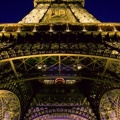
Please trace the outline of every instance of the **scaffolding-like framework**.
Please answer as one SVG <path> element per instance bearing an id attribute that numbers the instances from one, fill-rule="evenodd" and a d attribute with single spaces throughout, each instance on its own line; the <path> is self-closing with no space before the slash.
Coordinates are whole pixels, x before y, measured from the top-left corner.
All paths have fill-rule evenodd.
<path id="1" fill-rule="evenodd" d="M 119 84 L 120 76 L 120 23 L 101 23 L 94 18 L 91 20 L 98 22 L 88 23 L 80 23 L 81 17 L 78 17 L 77 22 L 69 23 L 63 23 L 63 17 L 61 23 L 57 22 L 53 23 L 45 23 L 46 18 L 51 18 L 47 16 L 51 9 L 52 3 L 56 5 L 62 3 L 62 9 L 66 9 L 67 6 L 70 10 L 69 14 L 74 15 L 70 18 L 77 16 L 76 12 L 78 7 L 78 3 L 82 4 L 85 1 L 81 0 L 76 2 L 68 1 L 48 1 L 44 2 L 40 0 L 35 1 L 36 6 L 33 11 L 39 8 L 41 9 L 44 4 L 50 3 L 44 10 L 45 15 L 43 17 L 38 23 L 23 23 L 35 12 L 32 12 L 20 22 L 16 24 L 0 24 L 0 89 L 6 91 L 10 91 L 17 95 L 20 101 L 21 109 L 21 119 L 30 120 L 38 120 L 53 119 L 60 118 L 58 119 L 87 120 L 107 120 L 120 119 L 119 107 L 120 83 Z M 82 6 L 78 11 L 83 10 L 83 5 Z M 5 110 L 0 110 L 1 114 Z M 62 15 L 64 16 L 64 12 L 62 11 Z M 0 120 L 1 119 L 5 120 L 1 116 Z M 16 98 L 12 101 L 15 102 Z M 113 99 L 110 99 L 112 95 Z M 75 10 L 72 8 L 75 7 Z"/>

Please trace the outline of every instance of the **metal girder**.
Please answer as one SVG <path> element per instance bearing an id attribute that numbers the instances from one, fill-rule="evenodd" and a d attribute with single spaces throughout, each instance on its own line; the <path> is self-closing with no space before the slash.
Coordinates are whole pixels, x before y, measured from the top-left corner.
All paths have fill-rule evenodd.
<path id="1" fill-rule="evenodd" d="M 103 77 L 107 69 L 109 64 L 110 64 L 110 60 L 108 59 L 107 58 L 104 68 L 102 75 Z"/>
<path id="2" fill-rule="evenodd" d="M 92 55 L 80 54 L 64 54 L 58 53 L 60 54 L 45 54 L 33 55 L 23 56 L 11 58 L 0 60 L 0 63 L 9 61 L 10 60 L 16 60 L 26 58 L 32 58 L 37 57 L 41 57 L 48 56 L 46 57 L 54 56 L 69 56 L 67 57 L 74 56 L 84 57 L 95 58 L 104 59 L 108 59 L 114 61 L 120 61 L 120 59 L 117 59 L 103 56 Z M 47 59 L 48 58 L 46 58 L 46 59 Z"/>
<path id="3" fill-rule="evenodd" d="M 60 78 L 58 77 L 62 78 L 61 77 L 65 79 L 71 79 L 79 81 L 84 80 L 88 80 L 92 81 L 106 83 L 110 84 L 114 85 L 112 84 L 116 85 L 120 85 L 120 83 L 119 82 L 111 81 L 105 79 L 93 78 L 87 77 L 83 77 L 79 76 L 81 77 L 75 76 L 38 76 L 40 77 L 36 77 L 30 78 L 32 77 L 24 79 L 19 79 L 14 81 L 10 81 L 12 82 L 0 84 L 0 86 L 9 85 L 10 84 L 24 82 L 28 81 L 39 80 L 40 82 L 40 79 L 42 83 L 44 81 L 41 79 L 47 79 L 48 81 L 49 78 L 53 79 Z"/>
<path id="4" fill-rule="evenodd" d="M 59 75 L 61 72 L 61 57 L 59 56 L 58 60 L 59 58 Z"/>
<path id="5" fill-rule="evenodd" d="M 0 62 L 1 66 L 3 63 L 10 62 L 10 64 L 15 76 L 17 79 L 15 82 L 14 80 L 11 82 L 2 84 L 0 85 L 15 83 L 26 81 L 34 80 L 49 79 L 54 79 L 60 77 L 62 77 L 66 79 L 82 80 L 90 80 L 95 81 L 108 83 L 113 84 L 119 84 L 117 79 L 115 81 L 108 78 L 105 78 L 106 71 L 109 66 L 110 62 L 113 62 L 117 64 L 118 61 L 120 61 L 119 59 L 116 59 L 104 57 L 91 55 L 73 54 L 42 54 L 40 55 L 35 55 L 18 57 L 2 60 Z M 45 64 L 45 63 L 47 60 L 49 67 L 43 70 L 42 69 L 40 70 L 44 72 L 41 72 L 37 69 L 36 65 L 37 65 L 40 63 Z M 23 69 L 23 73 L 20 73 L 24 76 L 25 72 L 27 72 L 27 73 L 31 70 L 32 70 L 30 74 L 32 75 L 30 77 L 28 73 L 28 75 L 24 77 L 21 76 L 21 78 L 18 77 L 19 70 L 22 71 Z M 74 67 L 73 65 L 78 65 L 76 64 L 81 64 L 83 65 L 82 69 L 78 70 L 79 69 L 74 69 Z M 71 75 L 63 74 L 64 72 L 62 67 L 68 68 L 71 71 L 68 71 L 68 73 Z M 28 62 L 31 58 L 34 60 L 38 61 L 37 62 L 33 64 L 28 63 Z M 54 61 L 50 66 L 49 64 L 49 58 L 53 59 Z M 91 76 L 87 74 L 89 71 L 91 75 L 91 71 L 95 73 L 95 76 Z M 56 73 L 53 68 L 57 65 L 58 69 L 57 68 L 57 73 Z M 99 66 L 100 67 L 102 67 L 102 71 L 99 70 Z M 99 63 L 99 61 L 103 61 L 105 63 Z M 51 72 L 50 69 L 52 68 L 54 72 Z M 34 76 L 34 73 L 35 69 L 36 71 L 37 72 Z M 95 71 L 93 69 L 97 69 L 96 74 Z M 70 59 L 73 62 L 71 63 Z M 84 74 L 82 74 L 82 73 L 87 72 Z M 68 65 L 69 60 L 70 62 Z M 67 65 L 66 63 L 67 61 Z M 98 68 L 96 68 L 97 66 Z M 65 71 L 66 73 L 67 71 Z M 99 76 L 98 74 L 99 72 Z M 47 66 L 47 63 L 46 64 Z M 16 66 L 18 67 L 15 67 Z M 71 67 L 72 66 L 72 69 Z M 94 68 L 91 68 L 92 67 Z M 82 71 L 83 69 L 83 72 Z M 40 75 L 39 73 L 40 72 Z M 71 74 L 72 73 L 74 74 Z"/>
<path id="6" fill-rule="evenodd" d="M 16 78 L 18 79 L 18 75 L 14 64 L 12 60 L 9 60 L 9 61 L 11 65 L 11 67 L 14 73 Z"/>
<path id="7" fill-rule="evenodd" d="M 93 31 L 94 29 L 94 32 L 99 30 L 99 28 L 101 28 L 101 32 L 106 31 L 108 31 L 119 32 L 120 24 L 118 23 L 96 23 L 98 24 L 94 23 L 77 23 L 71 24 L 65 23 L 61 24 L 60 22 L 60 24 L 56 24 L 52 23 L 52 26 L 56 26 L 61 25 L 59 26 L 64 26 L 65 29 L 63 30 L 66 30 L 67 26 L 72 29 L 69 29 L 73 31 L 74 31 L 74 27 L 76 26 L 76 30 L 81 30 L 81 31 L 83 30 L 83 26 L 85 26 L 85 28 L 88 28 L 86 32 L 89 31 Z M 26 27 L 30 27 L 28 28 L 32 27 L 33 29 L 34 30 L 37 25 L 37 27 L 36 30 L 38 31 L 37 28 L 38 28 L 45 26 L 48 26 L 48 30 L 47 28 L 46 31 L 49 30 L 50 30 L 51 24 L 50 22 L 50 24 L 46 23 L 47 24 L 43 23 L 45 24 L 39 23 L 32 23 L 28 24 L 24 23 L 20 24 L 16 23 L 14 24 L 2 24 L 0 25 L 1 29 L 0 32 L 2 33 L 7 32 L 11 32 L 18 33 L 18 30 L 20 27 L 25 29 L 24 30 L 24 31 L 29 32 L 31 32 L 31 29 L 26 29 Z M 19 32 L 22 32 L 22 28 L 21 30 Z M 105 28 L 107 29 L 104 29 Z M 42 29 L 41 30 L 42 32 Z"/>

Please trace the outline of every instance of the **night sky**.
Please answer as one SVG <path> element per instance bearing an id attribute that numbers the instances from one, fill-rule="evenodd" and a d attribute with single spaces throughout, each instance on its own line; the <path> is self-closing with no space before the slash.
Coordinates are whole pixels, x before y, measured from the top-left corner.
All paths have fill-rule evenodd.
<path id="1" fill-rule="evenodd" d="M 99 20 L 102 22 L 120 22 L 120 0 L 85 0 L 85 8 L 91 13 Z M 19 21 L 32 10 L 33 6 L 33 0 L 1 0 L 0 5 L 0 23 L 15 23 Z"/>

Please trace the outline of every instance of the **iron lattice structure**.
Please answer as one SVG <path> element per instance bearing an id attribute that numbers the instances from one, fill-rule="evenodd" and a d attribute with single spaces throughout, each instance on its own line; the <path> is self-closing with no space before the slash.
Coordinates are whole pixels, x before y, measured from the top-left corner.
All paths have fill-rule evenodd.
<path id="1" fill-rule="evenodd" d="M 11 119 L 18 120 L 21 113 L 20 119 L 31 120 L 47 120 L 61 119 L 78 120 L 111 120 L 115 119 L 116 120 L 120 119 L 120 106 L 119 102 L 120 92 L 120 83 L 119 85 L 120 74 L 120 23 L 102 23 L 95 18 L 85 10 L 83 0 L 72 1 L 68 0 L 56 1 L 49 1 L 35 0 L 34 2 L 35 8 L 24 18 L 18 24 L 0 24 L 0 90 L 1 88 L 0 97 L 1 103 L 0 110 L 1 120 Z M 18 97 L 18 98 L 11 97 L 5 98 L 8 93 Z M 14 103 L 19 105 L 22 109 L 12 106 Z M 18 116 L 13 115 L 17 113 Z M 3 95 L 3 89 L 5 95 Z M 11 104 L 11 109 L 9 107 Z M 67 18 L 71 18 L 71 20 Z"/>

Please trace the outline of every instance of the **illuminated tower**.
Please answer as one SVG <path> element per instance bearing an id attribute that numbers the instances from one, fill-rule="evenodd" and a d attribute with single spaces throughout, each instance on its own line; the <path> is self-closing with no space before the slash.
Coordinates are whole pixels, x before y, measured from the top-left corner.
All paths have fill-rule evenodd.
<path id="1" fill-rule="evenodd" d="M 119 82 L 120 76 L 120 24 L 116 23 L 103 23 L 98 20 L 84 8 L 84 0 L 34 0 L 34 7 L 32 11 L 16 24 L 0 24 L 0 95 L 0 119 L 5 120 L 54 120 L 58 119 L 65 120 L 114 120 L 120 120 L 120 86 Z"/>
<path id="2" fill-rule="evenodd" d="M 84 0 L 34 0 L 34 9 L 19 22 L 20 23 L 43 23 L 47 24 L 55 23 L 53 24 L 62 23 L 62 24 L 69 23 L 73 24 L 76 23 L 99 23 L 99 21 L 90 14 L 84 7 Z"/>

